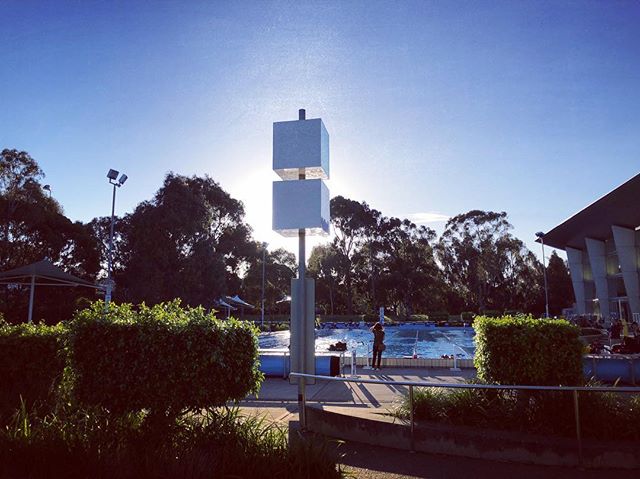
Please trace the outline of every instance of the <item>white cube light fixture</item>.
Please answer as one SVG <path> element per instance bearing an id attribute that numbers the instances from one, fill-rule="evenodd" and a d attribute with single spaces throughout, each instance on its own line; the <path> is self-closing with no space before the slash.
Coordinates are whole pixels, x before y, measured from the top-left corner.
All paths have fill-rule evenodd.
<path id="1" fill-rule="evenodd" d="M 319 179 L 307 180 L 281 181 L 273 182 L 273 230 L 287 237 L 297 237 L 300 229 L 304 229 L 306 234 L 327 236 L 329 232 L 330 213 L 329 202 L 329 190 L 323 181 Z"/>
<path id="2" fill-rule="evenodd" d="M 306 179 L 329 179 L 329 135 L 321 119 L 303 120 L 277 122 L 273 123 L 273 170 L 284 180 L 298 180 L 300 173 L 304 174 Z"/>

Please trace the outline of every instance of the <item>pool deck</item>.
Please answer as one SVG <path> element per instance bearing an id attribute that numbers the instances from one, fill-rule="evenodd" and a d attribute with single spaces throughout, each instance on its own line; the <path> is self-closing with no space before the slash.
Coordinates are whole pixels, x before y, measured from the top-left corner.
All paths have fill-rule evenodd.
<path id="1" fill-rule="evenodd" d="M 319 381 L 314 385 L 306 386 L 307 402 L 340 408 L 357 409 L 359 413 L 379 414 L 391 409 L 408 391 L 408 387 L 382 384 L 361 384 L 330 381 Z M 266 378 L 257 397 L 251 395 L 239 404 L 244 412 L 254 414 L 265 414 L 274 421 L 285 423 L 298 418 L 298 406 L 297 402 L 298 386 L 290 383 L 288 379 L 274 378 Z M 456 373 L 444 368 L 388 368 L 377 371 L 358 369 L 359 379 L 377 379 L 393 381 L 413 381 L 437 383 L 463 382 L 467 379 L 475 377 L 475 369 L 464 369 Z"/>
<path id="2" fill-rule="evenodd" d="M 607 470 L 582 470 L 577 468 L 530 465 L 405 451 L 347 441 L 339 445 L 340 456 L 339 462 L 345 470 L 357 478 L 370 479 L 413 479 L 422 478 L 433 479 L 517 477 L 521 479 L 533 479 L 541 477 L 548 479 L 600 479 L 607 476 Z M 307 402 L 336 412 L 385 421 L 394 421 L 386 415 L 409 389 L 403 386 L 330 382 L 319 382 L 307 387 Z M 297 386 L 284 379 L 276 378 L 266 378 L 257 398 L 250 396 L 240 403 L 241 412 L 248 416 L 258 416 L 286 427 L 290 421 L 298 421 Z M 422 381 L 432 383 L 462 382 L 476 376 L 476 369 L 466 369 L 456 372 L 443 368 L 390 368 L 379 371 L 357 369 L 361 379 L 380 379 L 396 381 Z M 637 471 L 616 470 L 615 474 L 618 479 L 637 478 Z"/>

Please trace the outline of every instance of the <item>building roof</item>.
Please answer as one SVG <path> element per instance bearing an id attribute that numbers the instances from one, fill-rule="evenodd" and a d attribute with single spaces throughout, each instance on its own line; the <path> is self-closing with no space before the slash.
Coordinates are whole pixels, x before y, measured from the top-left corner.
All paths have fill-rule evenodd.
<path id="1" fill-rule="evenodd" d="M 544 243 L 553 247 L 561 249 L 568 247 L 584 250 L 586 237 L 595 239 L 604 240 L 612 236 L 611 226 L 615 225 L 634 229 L 640 225 L 640 174 L 638 174 L 569 218 L 545 234 Z"/>

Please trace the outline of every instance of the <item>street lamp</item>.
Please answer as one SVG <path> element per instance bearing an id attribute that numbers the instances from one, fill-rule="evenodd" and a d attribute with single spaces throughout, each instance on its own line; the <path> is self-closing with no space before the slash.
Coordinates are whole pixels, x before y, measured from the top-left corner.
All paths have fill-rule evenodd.
<path id="1" fill-rule="evenodd" d="M 269 243 L 263 242 L 262 245 L 263 249 L 262 268 L 262 283 L 261 306 L 261 329 L 264 329 L 264 320 L 265 298 L 265 272 L 266 254 L 266 250 Z"/>
<path id="2" fill-rule="evenodd" d="M 49 198 L 51 198 L 52 191 L 51 190 L 51 186 L 48 184 L 47 184 L 43 186 L 43 190 L 47 191 L 49 195 Z"/>
<path id="3" fill-rule="evenodd" d="M 544 248 L 544 236 L 545 236 L 544 232 L 537 232 L 536 235 L 540 240 L 542 247 L 543 271 L 544 280 L 545 296 L 545 306 L 546 318 L 549 318 L 549 307 L 548 290 L 546 270 L 546 266 Z"/>
<path id="4" fill-rule="evenodd" d="M 116 189 L 122 186 L 128 178 L 126 174 L 121 174 L 118 180 L 119 173 L 117 170 L 109 169 L 107 176 L 109 182 L 113 187 L 111 218 L 111 219 L 108 254 L 108 278 L 106 283 L 105 298 L 105 307 L 108 307 L 111 299 L 111 295 L 114 284 L 112 278 L 112 255 L 113 245 L 114 223 L 115 204 L 116 194 Z"/>

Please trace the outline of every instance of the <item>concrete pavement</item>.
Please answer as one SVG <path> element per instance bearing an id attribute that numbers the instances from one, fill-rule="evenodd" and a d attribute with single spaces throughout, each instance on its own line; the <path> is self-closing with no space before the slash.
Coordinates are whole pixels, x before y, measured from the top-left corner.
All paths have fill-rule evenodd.
<path id="1" fill-rule="evenodd" d="M 509 463 L 423 453 L 413 453 L 406 451 L 372 446 L 358 443 L 347 442 L 339 446 L 340 462 L 345 470 L 352 473 L 354 477 L 370 479 L 389 478 L 420 478 L 517 477 L 523 479 L 540 477 L 551 478 L 600 478 L 608 472 L 604 470 L 580 470 L 576 468 L 554 467 Z M 408 391 L 407 387 L 390 385 L 325 382 L 318 381 L 315 385 L 307 386 L 307 402 L 342 410 L 353 416 L 372 417 L 385 421 L 395 421 L 386 414 Z M 257 397 L 249 397 L 240 404 L 243 414 L 258 415 L 285 426 L 291 421 L 298 421 L 297 386 L 279 378 L 268 378 L 264 382 Z M 475 370 L 470 369 L 454 372 L 447 369 L 429 369 L 391 368 L 380 371 L 367 371 L 359 368 L 360 379 L 383 379 L 395 381 L 416 381 L 432 383 L 462 382 L 475 376 Z M 623 478 L 637 477 L 637 471 L 615 470 L 616 477 Z"/>

